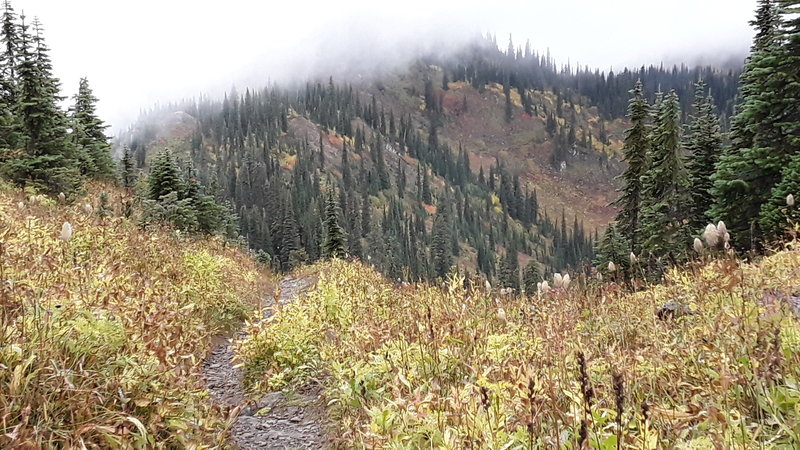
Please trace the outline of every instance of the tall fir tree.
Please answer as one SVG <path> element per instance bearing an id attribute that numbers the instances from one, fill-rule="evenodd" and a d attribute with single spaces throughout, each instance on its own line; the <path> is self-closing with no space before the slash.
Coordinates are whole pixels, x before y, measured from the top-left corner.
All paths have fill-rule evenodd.
<path id="1" fill-rule="evenodd" d="M 689 234 L 687 229 L 688 209 L 690 199 L 688 174 L 684 162 L 681 141 L 680 109 L 678 95 L 672 90 L 660 103 L 652 133 L 651 162 L 645 181 L 643 192 L 645 200 L 642 210 L 642 221 L 643 251 L 658 257 L 668 255 L 677 259 L 686 247 Z"/>
<path id="2" fill-rule="evenodd" d="M 800 200 L 800 151 L 791 158 L 789 163 L 782 172 L 781 180 L 772 190 L 769 200 L 765 203 L 760 220 L 760 227 L 767 238 L 772 239 L 782 238 L 793 226 L 800 224 L 800 209 L 797 204 L 787 204 L 787 199 L 789 195 Z"/>
<path id="3" fill-rule="evenodd" d="M 503 288 L 511 288 L 518 292 L 520 287 L 519 266 L 517 256 L 517 252 L 512 246 L 507 249 L 505 254 L 499 262 L 499 267 L 498 280 Z"/>
<path id="4" fill-rule="evenodd" d="M 345 237 L 344 231 L 339 224 L 339 208 L 332 190 L 330 191 L 326 202 L 324 226 L 325 234 L 325 238 L 322 250 L 322 256 L 326 258 L 343 258 L 346 256 Z"/>
<path id="5" fill-rule="evenodd" d="M 625 171 L 619 178 L 624 186 L 620 189 L 621 196 L 614 204 L 620 208 L 615 220 L 620 232 L 626 240 L 631 251 L 638 252 L 640 245 L 641 211 L 643 187 L 643 178 L 647 170 L 648 163 L 649 139 L 650 128 L 647 122 L 649 117 L 649 106 L 643 95 L 643 84 L 638 80 L 631 92 L 632 96 L 629 102 L 628 117 L 631 122 L 630 128 L 626 131 L 623 147 L 624 158 L 628 165 Z"/>
<path id="6" fill-rule="evenodd" d="M 722 151 L 722 139 L 719 120 L 714 111 L 714 101 L 709 93 L 708 97 L 705 92 L 707 86 L 701 81 L 696 84 L 695 100 L 693 106 L 694 112 L 689 130 L 686 148 L 690 153 L 686 164 L 689 175 L 691 198 L 690 223 L 691 229 L 699 231 L 707 222 L 706 212 L 712 207 L 713 197 L 711 191 L 713 187 L 713 182 L 711 178 L 714 172 Z"/>
<path id="7" fill-rule="evenodd" d="M 431 248 L 431 257 L 435 277 L 444 278 L 450 271 L 452 264 L 452 252 L 450 222 L 446 204 L 441 204 L 434 217 L 433 228 L 433 234 Z"/>
<path id="8" fill-rule="evenodd" d="M 123 152 L 123 157 L 120 163 L 120 176 L 123 187 L 129 189 L 134 187 L 137 178 L 136 173 L 137 168 L 133 153 L 129 147 L 125 145 Z"/>
<path id="9" fill-rule="evenodd" d="M 83 161 L 81 161 L 81 172 L 88 176 L 103 179 L 115 179 L 114 166 L 110 151 L 111 147 L 105 134 L 106 126 L 96 113 L 96 105 L 99 99 L 94 96 L 86 78 L 81 78 L 78 91 L 74 98 L 74 105 L 71 111 L 71 123 L 73 130 L 73 138 L 75 142 L 82 150 Z"/>
<path id="10" fill-rule="evenodd" d="M 771 114 L 775 121 L 774 125 L 779 131 L 779 135 L 782 139 L 779 146 L 788 162 L 781 172 L 780 181 L 773 187 L 767 200 L 762 206 L 759 216 L 759 225 L 765 238 L 780 238 L 787 227 L 787 218 L 796 225 L 798 216 L 796 208 L 785 205 L 786 195 L 800 196 L 797 190 L 800 179 L 800 110 L 800 51 L 800 0 L 784 0 L 781 4 L 781 24 L 779 30 L 779 37 L 782 47 L 777 60 L 777 71 L 775 75 L 783 84 L 779 97 L 780 103 L 774 106 L 775 111 Z"/>
<path id="11" fill-rule="evenodd" d="M 781 171 L 787 165 L 794 150 L 784 135 L 784 131 L 777 121 L 783 114 L 783 95 L 787 81 L 780 73 L 781 49 L 778 32 L 779 16 L 774 0 L 760 0 L 756 18 L 751 24 L 756 28 L 756 35 L 740 81 L 739 91 L 741 102 L 731 123 L 731 144 L 722 155 L 713 176 L 712 192 L 714 203 L 708 215 L 711 219 L 725 221 L 735 244 L 749 246 L 759 240 L 758 221 L 762 206 L 769 198 L 772 189 L 780 180 Z"/>
<path id="12" fill-rule="evenodd" d="M 0 59 L 0 149 L 15 149 L 19 144 L 20 136 L 15 117 L 13 113 L 16 106 L 17 96 L 16 70 L 19 41 L 20 41 L 16 19 L 16 15 L 8 0 L 5 0 L 2 17 L 0 21 Z"/>
<path id="13" fill-rule="evenodd" d="M 60 192 L 71 193 L 80 189 L 82 182 L 74 147 L 68 140 L 66 115 L 58 107 L 59 82 L 52 74 L 52 67 L 40 26 L 35 22 L 35 34 L 31 35 L 23 15 L 19 30 L 20 39 L 17 59 L 16 75 L 18 80 L 17 99 L 15 113 L 19 122 L 25 153 L 5 163 L 2 169 L 12 180 L 19 184 L 31 184 L 44 191 L 52 194 Z"/>
<path id="14" fill-rule="evenodd" d="M 525 293 L 531 295 L 537 292 L 537 284 L 542 281 L 542 277 L 538 262 L 533 258 L 531 258 L 526 265 L 523 274 L 523 278 L 522 282 Z"/>

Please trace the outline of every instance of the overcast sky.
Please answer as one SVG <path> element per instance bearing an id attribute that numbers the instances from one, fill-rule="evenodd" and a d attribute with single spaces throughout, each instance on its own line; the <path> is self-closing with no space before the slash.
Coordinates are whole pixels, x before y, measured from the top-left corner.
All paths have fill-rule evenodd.
<path id="1" fill-rule="evenodd" d="M 279 82 L 344 65 L 383 66 L 410 54 L 421 43 L 438 47 L 454 44 L 479 32 L 493 32 L 504 49 L 510 32 L 518 46 L 530 39 L 533 49 L 548 50 L 560 62 L 570 62 L 604 69 L 653 63 L 713 61 L 746 54 L 752 34 L 749 25 L 757 0 L 497 0 L 493 1 L 375 0 L 302 1 L 198 0 L 11 0 L 16 11 L 41 18 L 52 54 L 56 75 L 61 79 L 65 93 L 72 95 L 81 76 L 87 76 L 100 101 L 100 113 L 117 130 L 136 117 L 139 111 L 156 103 L 204 94 L 217 95 L 232 85 L 261 87 L 270 80 Z M 351 49 L 349 60 L 341 50 Z"/>

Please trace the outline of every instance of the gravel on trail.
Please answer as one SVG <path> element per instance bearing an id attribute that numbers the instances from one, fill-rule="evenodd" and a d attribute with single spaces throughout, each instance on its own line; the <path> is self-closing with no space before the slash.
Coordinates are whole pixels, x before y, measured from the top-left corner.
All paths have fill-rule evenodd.
<path id="1" fill-rule="evenodd" d="M 233 340 L 245 337 L 245 332 L 241 331 L 233 336 L 220 340 L 203 364 L 202 370 L 204 381 L 214 403 L 235 416 L 235 421 L 229 433 L 229 443 L 236 448 L 244 450 L 257 449 L 320 449 L 330 445 L 330 440 L 325 431 L 326 416 L 320 386 L 310 384 L 292 393 L 272 392 L 255 401 L 249 400 L 245 394 L 242 370 L 233 365 Z M 291 301 L 316 281 L 313 277 L 287 278 L 281 281 L 278 301 L 283 304 Z M 272 314 L 268 304 L 264 311 L 264 318 Z"/>

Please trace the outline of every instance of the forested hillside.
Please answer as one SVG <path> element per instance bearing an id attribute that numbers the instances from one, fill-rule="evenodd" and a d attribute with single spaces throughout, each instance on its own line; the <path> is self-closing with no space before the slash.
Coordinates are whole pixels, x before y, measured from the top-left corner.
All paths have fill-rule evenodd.
<path id="1" fill-rule="evenodd" d="M 147 112 L 118 142 L 132 154 L 140 168 L 146 168 L 154 154 L 169 146 L 220 199 L 231 200 L 239 217 L 242 235 L 283 271 L 320 258 L 327 228 L 323 225 L 326 198 L 333 192 L 348 255 L 367 258 L 391 278 L 428 279 L 444 276 L 452 266 L 465 273 L 481 273 L 505 286 L 519 289 L 523 272 L 534 274 L 584 267 L 592 260 L 597 234 L 614 216 L 615 178 L 621 171 L 620 153 L 625 125 L 618 103 L 637 77 L 683 92 L 692 92 L 697 78 L 709 80 L 722 115 L 730 113 L 736 92 L 737 70 L 650 67 L 618 74 L 556 66 L 552 59 L 512 45 L 504 53 L 489 39 L 480 39 L 457 55 L 430 55 L 377 81 L 326 80 L 291 88 L 279 86 L 228 92 L 223 99 L 199 98 Z"/>

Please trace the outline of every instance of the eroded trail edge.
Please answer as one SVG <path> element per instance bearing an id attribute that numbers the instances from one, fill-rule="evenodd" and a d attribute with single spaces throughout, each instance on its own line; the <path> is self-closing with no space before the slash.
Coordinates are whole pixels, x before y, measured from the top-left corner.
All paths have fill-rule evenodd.
<path id="1" fill-rule="evenodd" d="M 290 394 L 278 392 L 269 393 L 256 401 L 250 401 L 245 394 L 242 370 L 233 366 L 233 340 L 246 337 L 245 332 L 239 332 L 234 336 L 221 340 L 205 361 L 202 369 L 204 381 L 214 403 L 232 412 L 237 416 L 230 432 L 229 443 L 238 449 L 313 449 L 324 448 L 328 440 L 325 431 L 325 411 L 319 386 L 310 385 Z M 276 301 L 283 303 L 290 302 L 315 282 L 314 277 L 286 278 L 280 282 L 280 294 Z M 265 306 L 263 313 L 265 318 L 271 314 L 271 304 Z"/>

